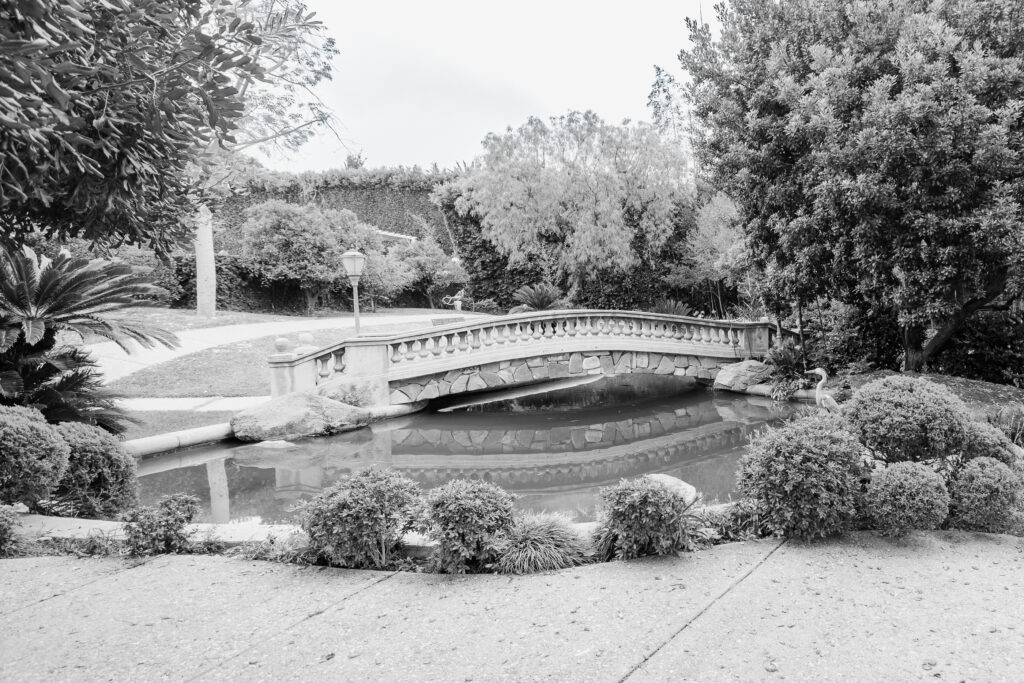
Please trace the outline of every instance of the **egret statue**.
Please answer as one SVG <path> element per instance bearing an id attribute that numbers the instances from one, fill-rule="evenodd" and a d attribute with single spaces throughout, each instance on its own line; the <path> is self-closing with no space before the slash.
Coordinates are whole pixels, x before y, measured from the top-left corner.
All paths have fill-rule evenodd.
<path id="1" fill-rule="evenodd" d="M 817 375 L 821 378 L 816 386 L 815 393 L 815 400 L 818 407 L 826 412 L 839 412 L 840 409 L 838 403 L 828 394 L 823 391 L 824 386 L 827 382 L 828 376 L 825 370 L 819 367 L 805 373 Z"/>

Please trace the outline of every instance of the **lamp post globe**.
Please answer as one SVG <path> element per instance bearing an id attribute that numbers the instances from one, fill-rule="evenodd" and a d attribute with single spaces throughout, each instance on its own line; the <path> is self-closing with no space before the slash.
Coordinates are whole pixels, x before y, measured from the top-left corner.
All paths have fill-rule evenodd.
<path id="1" fill-rule="evenodd" d="M 355 250 L 349 250 L 341 255 L 342 264 L 349 279 L 352 286 L 353 294 L 353 306 L 355 333 L 357 337 L 360 333 L 360 318 L 358 292 L 358 286 L 360 278 L 362 274 L 366 258 L 365 255 Z"/>

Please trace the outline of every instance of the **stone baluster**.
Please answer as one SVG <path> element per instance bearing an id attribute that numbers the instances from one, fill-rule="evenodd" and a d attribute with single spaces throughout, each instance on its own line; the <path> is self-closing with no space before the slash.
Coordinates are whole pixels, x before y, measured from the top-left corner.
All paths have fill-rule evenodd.
<path id="1" fill-rule="evenodd" d="M 334 368 L 334 353 L 329 353 L 317 358 L 316 360 L 318 368 L 318 377 L 317 384 L 321 384 L 333 374 Z"/>

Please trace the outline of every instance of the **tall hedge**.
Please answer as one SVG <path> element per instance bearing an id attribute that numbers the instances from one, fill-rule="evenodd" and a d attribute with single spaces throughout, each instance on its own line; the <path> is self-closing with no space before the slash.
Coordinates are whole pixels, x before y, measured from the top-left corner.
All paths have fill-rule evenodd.
<path id="1" fill-rule="evenodd" d="M 345 169 L 296 174 L 267 172 L 249 181 L 243 191 L 224 198 L 213 208 L 218 247 L 236 253 L 234 239 L 242 222 L 242 214 L 247 207 L 273 199 L 299 204 L 313 203 L 325 209 L 349 209 L 362 221 L 383 230 L 420 237 L 433 236 L 447 253 L 451 253 L 452 245 L 441 210 L 429 199 L 434 186 L 453 176 L 450 172 L 438 171 L 426 172 L 416 168 L 409 169 L 400 167 L 383 169 Z"/>

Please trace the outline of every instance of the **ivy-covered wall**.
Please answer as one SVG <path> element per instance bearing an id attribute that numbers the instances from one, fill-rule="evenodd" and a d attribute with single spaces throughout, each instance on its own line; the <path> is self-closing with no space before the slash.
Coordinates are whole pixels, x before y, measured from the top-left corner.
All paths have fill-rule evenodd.
<path id="1" fill-rule="evenodd" d="M 443 214 L 429 199 L 434 187 L 453 176 L 448 172 L 425 172 L 419 169 L 394 168 L 390 169 L 348 169 L 296 174 L 264 173 L 249 181 L 247 185 L 214 205 L 214 217 L 218 248 L 234 252 L 233 236 L 238 234 L 245 208 L 270 199 L 278 199 L 297 204 L 314 203 L 325 208 L 351 210 L 364 222 L 383 230 L 420 237 L 433 236 L 447 253 L 451 253 L 452 245 Z"/>

